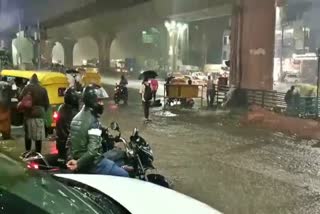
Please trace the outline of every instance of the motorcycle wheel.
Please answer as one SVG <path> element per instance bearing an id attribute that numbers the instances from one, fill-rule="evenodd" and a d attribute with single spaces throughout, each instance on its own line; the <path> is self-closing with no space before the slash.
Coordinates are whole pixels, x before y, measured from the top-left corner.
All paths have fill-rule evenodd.
<path id="1" fill-rule="evenodd" d="M 119 104 L 120 100 L 116 95 L 114 98 L 114 100 L 115 104 Z"/>
<path id="2" fill-rule="evenodd" d="M 172 187 L 165 177 L 159 174 L 148 174 L 147 176 L 148 182 L 161 186 L 166 188 L 170 188 L 171 189 Z"/>
<path id="3" fill-rule="evenodd" d="M 124 96 L 123 99 L 125 106 L 128 102 L 128 97 Z"/>

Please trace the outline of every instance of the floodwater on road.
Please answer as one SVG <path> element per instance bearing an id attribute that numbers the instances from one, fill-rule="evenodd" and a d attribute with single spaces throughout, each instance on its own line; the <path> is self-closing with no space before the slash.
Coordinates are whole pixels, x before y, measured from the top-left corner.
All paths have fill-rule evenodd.
<path id="1" fill-rule="evenodd" d="M 140 133 L 152 146 L 155 156 L 155 165 L 161 173 L 168 177 L 173 183 L 176 190 L 200 200 L 225 213 L 247 214 L 252 213 L 284 213 L 319 213 L 320 185 L 319 172 L 320 166 L 319 149 L 311 147 L 317 142 L 305 140 L 301 140 L 278 133 L 247 127 L 241 127 L 239 123 L 239 115 L 225 111 L 201 110 L 169 110 L 163 111 L 162 108 L 153 109 L 151 115 L 152 123 L 144 124 L 141 104 L 137 90 L 129 90 L 129 106 L 115 106 L 111 99 L 106 105 L 106 110 L 101 121 L 107 126 L 112 121 L 118 121 L 124 137 L 128 138 L 135 127 L 139 129 Z M 15 134 L 19 139 L 15 142 L 1 144 L 13 152 L 23 150 L 22 132 L 16 129 Z M 111 98 L 113 91 L 113 86 L 108 85 L 106 88 Z M 45 145 L 47 151 L 53 147 L 52 142 Z"/>
<path id="2" fill-rule="evenodd" d="M 318 213 L 320 190 L 320 182 L 318 175 L 320 161 L 318 149 L 310 147 L 317 142 L 296 139 L 280 133 L 240 126 L 238 114 L 233 114 L 226 111 L 194 110 L 170 110 L 164 111 L 160 108 L 152 110 L 152 123 L 145 125 L 142 120 L 143 116 L 138 94 L 136 90 L 131 90 L 129 106 L 116 108 L 111 115 L 107 113 L 104 119 L 109 122 L 114 120 L 118 121 L 124 132 L 124 136 L 129 136 L 134 127 L 139 128 L 140 132 L 152 146 L 155 154 L 156 165 L 161 173 L 169 177 L 174 183 L 175 189 L 198 199 L 225 213 Z"/>

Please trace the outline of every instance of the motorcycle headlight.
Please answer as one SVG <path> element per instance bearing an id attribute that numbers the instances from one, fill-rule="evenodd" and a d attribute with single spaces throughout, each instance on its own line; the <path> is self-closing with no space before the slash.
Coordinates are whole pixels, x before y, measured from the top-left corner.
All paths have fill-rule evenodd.
<path id="1" fill-rule="evenodd" d="M 133 157 L 134 155 L 134 151 L 130 149 L 127 149 L 127 152 L 126 152 L 129 157 Z"/>

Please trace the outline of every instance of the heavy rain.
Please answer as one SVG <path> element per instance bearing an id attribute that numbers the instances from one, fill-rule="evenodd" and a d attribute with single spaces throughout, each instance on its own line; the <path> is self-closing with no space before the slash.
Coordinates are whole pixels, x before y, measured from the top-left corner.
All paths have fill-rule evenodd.
<path id="1" fill-rule="evenodd" d="M 4 166 L 0 166 L 0 172 L 6 174 L 0 181 L 0 205 L 6 214 L 14 211 L 11 204 L 18 203 L 40 213 L 63 213 L 55 203 L 61 203 L 67 212 L 78 213 L 80 208 L 88 212 L 101 213 L 142 213 L 145 202 L 157 213 L 205 213 L 206 206 L 202 204 L 188 204 L 179 194 L 166 206 L 160 202 L 166 198 L 164 193 L 159 193 L 151 200 L 150 192 L 159 190 L 145 187 L 138 183 L 113 180 L 106 175 L 106 183 L 113 182 L 115 188 L 95 183 L 80 174 L 117 175 L 98 171 L 95 167 L 83 172 L 80 168 L 78 153 L 90 151 L 92 159 L 101 156 L 100 151 L 93 157 L 92 127 L 95 123 L 87 118 L 81 121 L 81 112 L 91 112 L 94 119 L 101 121 L 102 134 L 106 129 L 110 137 L 122 133 L 119 137 L 112 138 L 112 149 L 103 152 L 104 158 L 110 160 L 133 179 L 156 184 L 146 175 L 153 173 L 163 176 L 171 189 L 209 205 L 212 212 L 247 214 L 251 213 L 308 214 L 320 213 L 320 142 L 319 106 L 320 64 L 320 29 L 317 23 L 320 7 L 320 0 L 275 0 L 262 2 L 258 0 L 228 0 L 224 1 L 202 0 L 120 0 L 109 1 L 97 0 L 29 0 L 0 0 L 0 77 L 0 132 L 3 138 L 0 142 L 0 159 L 6 160 Z M 69 87 L 74 91 L 73 97 L 77 97 L 77 116 L 65 121 L 62 108 L 68 105 L 66 101 Z M 38 79 L 38 86 L 46 91 L 47 97 L 38 98 L 42 92 L 31 93 L 32 103 L 29 111 L 27 104 L 27 95 L 23 93 L 33 82 L 35 73 Z M 104 98 L 98 98 L 91 107 L 85 93 L 95 86 L 94 94 L 101 89 Z M 122 164 L 106 155 L 110 151 L 122 150 L 126 156 Z M 152 167 L 146 165 L 138 149 L 148 149 Z M 33 116 L 38 106 L 44 106 L 43 116 Z M 96 113 L 95 107 L 102 104 L 104 108 L 103 114 Z M 75 150 L 80 143 L 85 144 L 85 151 Z M 29 189 L 31 180 L 37 189 L 34 193 Z M 148 145 L 132 146 L 144 139 Z M 132 205 L 126 193 L 135 196 Z M 65 136 L 63 147 L 68 154 L 62 152 L 60 145 Z M 67 198 L 66 204 L 61 200 L 61 196 Z M 104 143 L 103 133 L 99 145 Z M 28 140 L 34 141 L 30 149 Z M 51 196 L 55 194 L 59 195 L 56 200 Z M 82 127 L 80 135 L 77 127 Z M 119 126 L 111 124 L 114 120 Z M 142 136 L 135 142 L 136 136 Z M 146 202 L 140 201 L 146 196 Z M 120 146 L 124 141 L 129 143 Z"/>

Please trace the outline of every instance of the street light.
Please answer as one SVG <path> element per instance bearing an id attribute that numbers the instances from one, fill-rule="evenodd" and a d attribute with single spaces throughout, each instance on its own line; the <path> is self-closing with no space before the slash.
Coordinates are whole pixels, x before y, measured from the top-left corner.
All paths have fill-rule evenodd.
<path id="1" fill-rule="evenodd" d="M 170 28 L 170 23 L 167 21 L 165 21 L 165 26 L 167 30 Z"/>
<path id="2" fill-rule="evenodd" d="M 176 68 L 177 54 L 177 47 L 178 42 L 181 37 L 180 37 L 188 27 L 189 26 L 185 23 L 177 22 L 173 20 L 171 21 L 165 21 L 165 23 L 164 24 L 170 36 L 169 55 L 172 56 L 172 67 L 175 71 Z"/>

